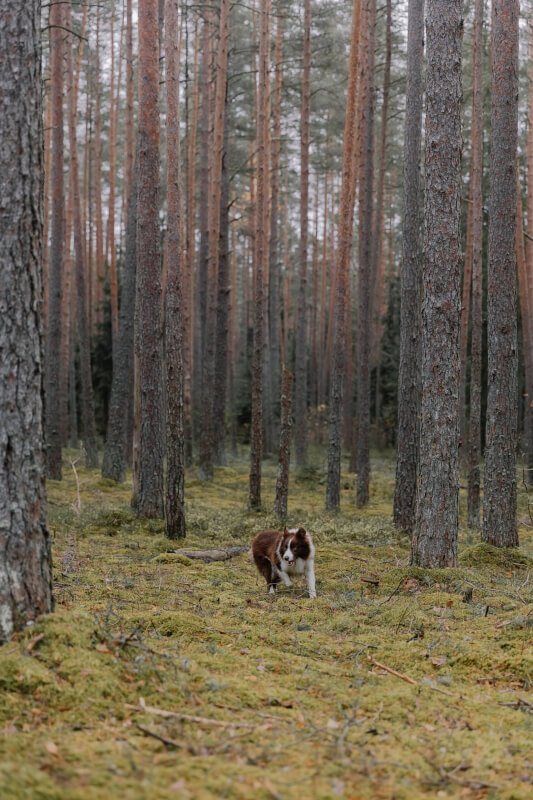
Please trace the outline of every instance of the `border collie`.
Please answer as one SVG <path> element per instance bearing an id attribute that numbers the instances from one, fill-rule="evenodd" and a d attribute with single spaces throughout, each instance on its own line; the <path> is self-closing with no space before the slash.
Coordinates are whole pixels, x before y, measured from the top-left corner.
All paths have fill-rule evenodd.
<path id="1" fill-rule="evenodd" d="M 256 535 L 252 543 L 252 556 L 259 571 L 266 580 L 269 593 L 275 593 L 277 584 L 281 581 L 288 587 L 292 586 L 291 576 L 300 575 L 305 575 L 310 598 L 316 598 L 314 563 L 315 549 L 310 534 L 302 527 L 280 530 L 279 532 L 270 530 L 261 532 Z"/>

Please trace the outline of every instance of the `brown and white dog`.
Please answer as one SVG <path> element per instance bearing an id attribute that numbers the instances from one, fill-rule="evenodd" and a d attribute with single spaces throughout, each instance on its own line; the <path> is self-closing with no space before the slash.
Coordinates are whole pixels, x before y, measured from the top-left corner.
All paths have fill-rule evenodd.
<path id="1" fill-rule="evenodd" d="M 275 593 L 277 584 L 281 581 L 288 587 L 292 586 L 291 576 L 300 575 L 305 575 L 310 598 L 316 598 L 314 563 L 315 549 L 310 534 L 302 527 L 277 531 L 269 530 L 258 533 L 252 543 L 252 556 L 259 571 L 264 577 L 267 583 L 269 593 Z"/>

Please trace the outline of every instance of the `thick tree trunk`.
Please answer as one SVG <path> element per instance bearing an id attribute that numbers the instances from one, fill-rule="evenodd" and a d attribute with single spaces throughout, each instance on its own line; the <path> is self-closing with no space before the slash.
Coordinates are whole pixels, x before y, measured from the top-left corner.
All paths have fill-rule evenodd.
<path id="1" fill-rule="evenodd" d="M 300 143 L 300 230 L 299 263 L 298 308 L 296 323 L 295 362 L 295 427 L 294 434 L 297 467 L 305 467 L 307 462 L 307 329 L 308 216 L 309 178 L 310 112 L 311 32 L 311 0 L 304 0 L 303 53 L 303 62 Z"/>
<path id="2" fill-rule="evenodd" d="M 357 92 L 361 10 L 361 0 L 354 0 L 353 10 L 347 97 L 344 131 L 342 180 L 340 208 L 338 262 L 335 285 L 335 305 L 332 317 L 333 331 L 333 361 L 330 386 L 329 407 L 329 438 L 327 472 L 326 509 L 332 511 L 340 510 L 341 455 L 342 434 L 341 436 L 343 382 L 346 359 L 346 344 L 347 288 L 349 277 L 352 248 L 356 186 L 356 163 L 355 159 L 356 139 L 356 124 L 358 113 Z"/>
<path id="3" fill-rule="evenodd" d="M 468 525 L 472 528 L 478 528 L 480 524 L 480 472 L 481 450 L 481 403 L 482 381 L 483 272 L 482 266 L 483 228 L 482 188 L 483 152 L 483 84 L 483 26 L 484 0 L 476 0 L 474 24 L 473 73 L 471 180 L 472 215 L 471 246 L 472 276 L 471 343 L 470 392 L 470 411 L 468 435 Z M 462 393 L 459 398 L 461 403 L 463 397 Z"/>
<path id="4" fill-rule="evenodd" d="M 401 277 L 400 361 L 398 393 L 398 429 L 396 479 L 393 512 L 394 523 L 400 528 L 412 532 L 415 522 L 417 468 L 418 456 L 420 388 L 420 296 L 421 274 L 421 223 L 422 189 L 420 175 L 424 74 L 422 69 L 424 52 L 424 0 L 409 0 L 407 87 L 406 116 L 404 140 L 404 198 Z"/>
<path id="5" fill-rule="evenodd" d="M 41 281 L 43 225 L 42 214 L 43 186 L 41 51 L 41 3 L 36 0 L 0 0 L 0 141 L 0 173 L 2 177 L 2 192 L 0 198 L 0 265 L 2 277 L 0 284 L 0 349 L 0 459 L 3 467 L 0 473 L 0 644 L 42 613 L 50 612 L 53 608 L 50 542 L 46 526 L 45 472 L 43 438 L 42 379 L 42 333 L 41 329 L 42 287 Z M 52 28 L 52 38 L 62 31 Z"/>
<path id="6" fill-rule="evenodd" d="M 292 379 L 292 374 L 288 368 L 284 366 L 282 379 L 281 414 L 279 455 L 274 512 L 282 519 L 287 518 L 288 502 L 289 471 L 290 463 L 290 449 L 292 422 L 291 413 Z"/>
<path id="7" fill-rule="evenodd" d="M 528 232 L 526 252 L 527 264 L 527 283 L 528 305 L 533 314 L 533 25 L 531 31 L 529 53 L 528 125 L 527 142 L 527 199 L 526 203 L 527 213 L 527 226 Z M 528 483 L 533 485 L 533 367 L 526 387 L 527 395 L 525 426 L 525 440 L 524 445 L 526 456 Z M 528 348 L 532 351 L 530 357 L 533 362 L 533 318 L 531 318 L 530 343 Z"/>
<path id="8" fill-rule="evenodd" d="M 369 502 L 370 462 L 369 439 L 370 417 L 370 351 L 372 326 L 371 307 L 371 290 L 373 283 L 372 271 L 373 189 L 374 137 L 374 80 L 375 46 L 376 0 L 365 0 L 366 49 L 365 56 L 364 96 L 362 114 L 362 127 L 361 138 L 362 144 L 359 201 L 359 259 L 358 292 L 357 344 L 356 363 L 357 372 L 356 457 L 357 483 L 356 502 L 358 507 L 363 507 Z"/>
<path id="9" fill-rule="evenodd" d="M 103 313 L 105 270 L 104 238 L 102 200 L 102 128 L 101 95 L 100 50 L 100 6 L 98 5 L 96 11 L 96 59 L 94 83 L 95 87 L 95 121 L 94 144 L 94 186 L 95 208 L 95 265 L 92 304 L 94 322 L 97 328 L 103 321 Z"/>
<path id="10" fill-rule="evenodd" d="M 459 468 L 458 464 L 459 424 L 458 416 L 461 249 L 460 242 L 461 154 L 461 78 L 462 0 L 427 0 L 427 62 L 425 166 L 426 176 L 425 218 L 426 232 L 423 272 L 420 442 L 420 469 L 418 478 L 416 524 L 412 545 L 412 562 L 420 566 L 433 567 L 455 566 L 457 558 Z"/>
<path id="11" fill-rule="evenodd" d="M 183 538 L 186 533 L 184 491 L 185 478 L 184 455 L 183 380 L 183 356 L 182 274 L 183 268 L 182 250 L 180 150 L 179 89 L 179 0 L 165 0 L 165 53 L 167 108 L 167 209 L 166 263 L 167 271 L 165 328 L 166 382 L 166 444 L 167 466 L 165 506 L 165 530 L 167 537 L 174 539 Z"/>
<path id="12" fill-rule="evenodd" d="M 63 254 L 65 226 L 64 171 L 63 58 L 63 5 L 54 3 L 50 10 L 50 48 L 52 127 L 51 190 L 51 235 L 49 256 L 47 325 L 45 375 L 45 416 L 47 477 L 60 481 L 62 476 L 61 455 L 62 433 L 62 410 L 64 406 L 61 391 L 64 383 L 61 373 L 62 315 Z"/>
<path id="13" fill-rule="evenodd" d="M 163 432 L 161 310 L 161 279 L 159 215 L 159 49 L 156 45 L 159 40 L 158 0 L 140 0 L 139 5 L 139 185 L 137 215 L 137 266 L 135 347 L 138 355 L 140 404 L 139 453 L 136 504 L 137 513 L 143 517 L 163 517 L 163 465 L 164 449 Z"/>
<path id="14" fill-rule="evenodd" d="M 518 547 L 516 515 L 517 365 L 516 230 L 516 174 L 518 87 L 518 34 L 519 0 L 494 0 L 492 7 L 492 89 L 489 230 L 488 304 L 488 387 L 485 466 L 483 540 L 498 547 Z"/>

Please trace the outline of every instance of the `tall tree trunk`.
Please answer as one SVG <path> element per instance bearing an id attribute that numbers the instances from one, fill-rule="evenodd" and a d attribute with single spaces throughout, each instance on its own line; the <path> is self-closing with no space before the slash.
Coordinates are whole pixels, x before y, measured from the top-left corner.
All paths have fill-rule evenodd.
<path id="1" fill-rule="evenodd" d="M 471 253 L 472 266 L 471 353 L 470 382 L 470 411 L 468 436 L 468 523 L 470 528 L 478 528 L 480 524 L 480 482 L 481 434 L 482 348 L 483 310 L 482 306 L 483 286 L 482 254 L 483 242 L 482 174 L 483 168 L 483 29 L 484 0 L 476 0 L 474 23 L 472 121 L 471 186 L 472 210 Z M 460 395 L 460 403 L 464 397 Z"/>
<path id="2" fill-rule="evenodd" d="M 195 290 L 196 298 L 193 389 L 194 405 L 202 409 L 204 388 L 203 386 L 206 331 L 209 253 L 209 222 L 208 215 L 210 183 L 210 165 L 212 161 L 210 154 L 211 96 L 211 73 L 213 56 L 212 52 L 211 15 L 207 13 L 204 20 L 202 35 L 202 56 L 200 80 L 201 96 L 200 127 L 199 211 L 200 240 L 198 254 L 197 274 Z M 201 441 L 204 421 L 202 414 L 197 414 L 195 420 L 195 438 Z"/>
<path id="3" fill-rule="evenodd" d="M 129 207 L 129 199 L 131 195 L 134 178 L 135 144 L 134 90 L 133 44 L 133 17 L 132 0 L 126 0 L 126 119 L 125 130 L 126 144 L 125 159 L 124 182 L 124 196 Z M 125 225 L 127 229 L 127 217 L 126 215 Z"/>
<path id="4" fill-rule="evenodd" d="M 209 195 L 208 218 L 209 242 L 208 253 L 209 259 L 208 270 L 206 322 L 203 361 L 202 407 L 202 431 L 200 447 L 200 471 L 204 480 L 212 480 L 215 449 L 215 437 L 213 411 L 213 402 L 215 387 L 216 357 L 216 332 L 218 309 L 218 286 L 220 235 L 220 202 L 222 187 L 222 173 L 224 150 L 224 124 L 226 97 L 229 32 L 229 0 L 221 0 L 220 13 L 220 29 L 216 75 L 212 156 L 211 190 Z"/>
<path id="5" fill-rule="evenodd" d="M 0 474 L 0 644 L 42 613 L 53 609 L 50 541 L 46 525 L 46 512 L 42 393 L 42 333 L 41 324 L 42 286 L 41 282 L 43 225 L 43 179 L 41 53 L 41 3 L 36 0 L 0 0 L 0 141 L 0 173 L 2 177 L 2 192 L 0 198 L 0 264 L 2 275 L 0 286 L 0 345 L 2 356 L 0 363 L 0 457 L 3 467 Z M 56 6 L 50 24 L 60 24 Z M 52 40 L 63 33 L 59 28 L 51 28 Z"/>
<path id="6" fill-rule="evenodd" d="M 361 0 L 354 0 L 352 16 L 352 24 L 343 149 L 343 161 L 339 229 L 338 260 L 335 285 L 335 304 L 333 316 L 333 361 L 330 385 L 329 408 L 329 437 L 327 471 L 326 510 L 337 511 L 340 505 L 343 382 L 346 359 L 346 318 L 347 314 L 346 299 L 350 268 L 354 221 L 354 210 L 356 191 L 356 136 L 358 109 L 357 86 L 358 82 L 361 9 Z"/>
<path id="7" fill-rule="evenodd" d="M 192 413 L 193 403 L 193 375 L 196 368 L 196 358 L 199 354 L 194 352 L 195 315 L 194 310 L 194 267 L 196 260 L 195 232 L 196 228 L 196 164 L 199 106 L 199 66 L 200 36 L 198 24 L 196 26 L 194 48 L 194 72 L 192 92 L 193 105 L 190 123 L 187 128 L 186 190 L 187 194 L 186 235 L 186 250 L 187 254 L 185 268 L 183 298 L 184 328 L 184 402 L 185 454 L 186 464 L 190 466 L 193 460 L 193 417 Z"/>
<path id="8" fill-rule="evenodd" d="M 298 305 L 296 329 L 295 358 L 295 424 L 294 433 L 296 462 L 299 467 L 305 467 L 307 462 L 307 309 L 308 231 L 309 163 L 310 127 L 310 82 L 311 60 L 311 0 L 304 0 L 303 51 L 302 93 L 301 110 L 300 147 L 300 226 Z"/>
<path id="9" fill-rule="evenodd" d="M 282 381 L 280 439 L 279 448 L 279 457 L 276 487 L 276 493 L 274 507 L 274 511 L 279 518 L 286 519 L 288 508 L 288 497 L 291 430 L 292 426 L 291 411 L 292 374 L 288 368 L 284 366 Z"/>
<path id="10" fill-rule="evenodd" d="M 518 546 L 516 514 L 517 365 L 516 230 L 516 171 L 518 92 L 518 34 L 519 0 L 492 0 L 492 87 L 489 230 L 488 305 L 488 386 L 485 465 L 483 541 L 503 548 Z"/>
<path id="11" fill-rule="evenodd" d="M 279 229 L 279 193 L 281 146 L 281 108 L 283 88 L 283 15 L 279 13 L 276 20 L 276 33 L 274 59 L 275 68 L 271 147 L 270 148 L 271 167 L 270 171 L 271 181 L 269 261 L 270 272 L 268 308 L 269 330 L 269 352 L 270 374 L 269 394 L 270 416 L 273 428 L 272 433 L 275 441 L 279 427 L 277 420 L 280 392 L 280 287 L 281 283 Z"/>
<path id="12" fill-rule="evenodd" d="M 92 304 L 94 321 L 97 327 L 103 323 L 103 304 L 104 300 L 105 264 L 103 219 L 102 200 L 102 129 L 101 96 L 100 45 L 100 6 L 97 6 L 96 15 L 96 58 L 94 83 L 95 89 L 95 121 L 94 144 L 94 186 L 95 208 L 95 253 L 94 290 Z"/>
<path id="13" fill-rule="evenodd" d="M 167 464 L 165 507 L 165 533 L 171 539 L 183 538 L 186 533 L 184 491 L 185 480 L 183 406 L 183 358 L 182 273 L 183 267 L 182 250 L 180 151 L 179 88 L 179 0 L 165 0 L 165 51 L 167 110 L 167 215 L 166 258 L 167 274 L 165 328 L 166 384 L 166 442 Z"/>
<path id="14" fill-rule="evenodd" d="M 358 291 L 357 343 L 356 362 L 357 374 L 356 457 L 357 485 L 356 500 L 358 508 L 368 504 L 369 496 L 370 462 L 369 443 L 370 413 L 370 375 L 371 313 L 372 261 L 374 130 L 374 81 L 376 0 L 365 0 L 365 16 L 366 35 L 364 88 L 361 138 L 362 148 L 360 164 L 359 211 L 359 258 Z"/>
<path id="15" fill-rule="evenodd" d="M 226 465 L 226 409 L 228 366 L 229 300 L 232 289 L 230 283 L 229 240 L 229 179 L 227 159 L 228 140 L 227 119 L 224 120 L 224 149 L 222 161 L 220 202 L 220 219 L 217 314 L 216 329 L 215 384 L 213 399 L 214 435 L 214 451 L 215 463 L 219 465 Z M 226 97 L 225 119 L 227 116 L 227 91 Z"/>
<path id="16" fill-rule="evenodd" d="M 251 509 L 259 509 L 261 505 L 261 463 L 263 451 L 263 374 L 264 316 L 264 277 L 268 262 L 268 160 L 267 148 L 268 142 L 269 44 L 270 27 L 269 22 L 270 0 L 260 0 L 260 15 L 259 76 L 257 100 L 257 187 L 254 291 L 254 317 L 252 371 L 251 465 L 250 470 L 249 504 Z"/>
<path id="17" fill-rule="evenodd" d="M 386 46 L 383 85 L 383 98 L 382 102 L 379 152 L 377 176 L 376 209 L 373 238 L 373 245 L 372 290 L 371 299 L 373 315 L 373 335 L 372 340 L 373 364 L 377 367 L 376 372 L 379 377 L 379 365 L 381 340 L 385 270 L 384 244 L 385 240 L 384 229 L 384 208 L 387 144 L 392 52 L 392 0 L 386 0 Z M 376 379 L 376 422 L 379 426 L 378 414 L 379 381 Z"/>
<path id="18" fill-rule="evenodd" d="M 111 8 L 111 30 L 110 39 L 111 57 L 110 94 L 110 119 L 108 148 L 109 156 L 109 186 L 108 219 L 106 249 L 109 267 L 109 278 L 112 334 L 113 348 L 115 347 L 118 333 L 118 281 L 115 236 L 115 209 L 116 187 L 116 148 L 119 94 L 120 88 L 120 69 L 116 70 L 115 49 L 115 3 L 113 2 Z M 116 83 L 116 96 L 115 93 L 115 81 Z"/>
<path id="19" fill-rule="evenodd" d="M 163 517 L 163 469 L 164 447 L 162 423 L 163 404 L 162 398 L 161 283 L 159 212 L 159 48 L 155 45 L 159 40 L 158 0 L 139 0 L 139 158 L 138 162 L 139 178 L 137 217 L 137 263 L 135 348 L 138 355 L 140 406 L 139 454 L 136 503 L 137 514 L 143 517 Z"/>
<path id="20" fill-rule="evenodd" d="M 130 193 L 127 217 L 127 223 L 123 277 L 121 296 L 119 332 L 113 358 L 113 371 L 106 440 L 102 468 L 102 475 L 118 482 L 125 481 L 128 461 L 131 410 L 133 402 L 134 366 L 133 362 L 136 273 L 136 246 L 138 171 L 134 166 L 133 182 L 130 186 Z"/>
<path id="21" fill-rule="evenodd" d="M 61 452 L 63 423 L 61 411 L 63 407 L 61 392 L 64 382 L 61 373 L 61 359 L 57 356 L 61 352 L 62 338 L 62 307 L 63 257 L 65 222 L 64 171 L 63 53 L 63 5 L 55 4 L 50 7 L 50 36 L 52 132 L 51 185 L 51 230 L 48 278 L 48 297 L 45 376 L 45 428 L 47 477 L 59 481 L 62 477 Z"/>
<path id="22" fill-rule="evenodd" d="M 400 528 L 412 532 L 415 522 L 417 469 L 419 447 L 420 365 L 420 301 L 422 248 L 421 231 L 422 188 L 420 177 L 424 75 L 422 67 L 424 55 L 424 10 L 425 0 L 409 0 L 406 118 L 404 140 L 404 197 L 401 278 L 400 360 L 398 394 L 398 421 L 396 479 L 393 510 L 394 523 Z"/>
<path id="23" fill-rule="evenodd" d="M 82 226 L 77 137 L 77 121 L 76 94 L 73 78 L 72 42 L 67 43 L 67 87 L 69 95 L 69 112 L 68 117 L 69 139 L 69 167 L 70 185 L 73 207 L 73 225 L 75 252 L 75 269 L 77 292 L 77 315 L 81 381 L 81 405 L 84 447 L 86 454 L 86 465 L 90 468 L 98 468 L 98 457 L 91 364 L 91 348 L 88 312 L 88 299 L 87 295 L 84 233 Z M 67 6 L 66 26 L 69 30 L 72 26 L 70 6 Z"/>
<path id="24" fill-rule="evenodd" d="M 458 504 L 459 467 L 458 462 L 459 428 L 458 414 L 461 250 L 460 241 L 461 155 L 461 78 L 462 0 L 427 0 L 427 66 L 425 163 L 426 183 L 425 216 L 426 235 L 423 272 L 420 439 L 420 470 L 418 475 L 416 525 L 412 543 L 412 562 L 418 566 L 433 567 L 455 566 L 457 559 Z M 443 264 L 443 252 L 448 256 Z"/>
<path id="25" fill-rule="evenodd" d="M 527 226 L 528 232 L 526 252 L 527 264 L 527 290 L 529 307 L 533 314 L 533 24 L 531 30 L 529 52 L 529 74 L 527 152 L 527 199 L 526 203 L 527 213 Z M 533 369 L 527 387 L 526 422 L 525 426 L 526 436 L 525 443 L 528 483 L 533 485 Z M 531 319 L 530 346 L 533 350 L 533 319 Z"/>

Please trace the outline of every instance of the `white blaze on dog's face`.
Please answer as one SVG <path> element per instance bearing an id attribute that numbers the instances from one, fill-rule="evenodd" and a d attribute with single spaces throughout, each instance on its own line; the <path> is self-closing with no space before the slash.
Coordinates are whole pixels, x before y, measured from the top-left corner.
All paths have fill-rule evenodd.
<path id="1" fill-rule="evenodd" d="M 295 556 L 293 548 L 294 546 L 294 536 L 289 536 L 284 538 L 281 549 L 281 559 L 289 565 L 293 565 L 295 561 Z"/>

